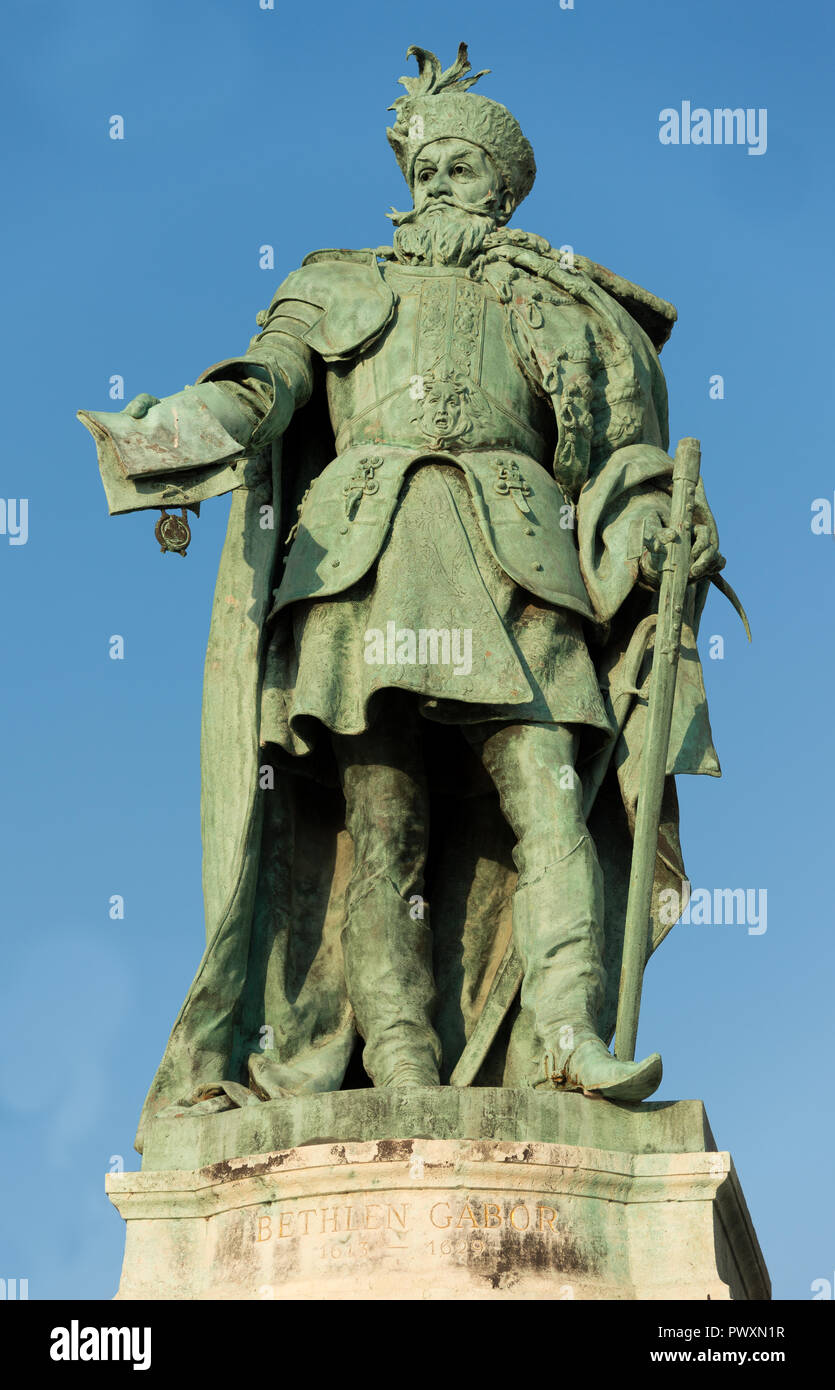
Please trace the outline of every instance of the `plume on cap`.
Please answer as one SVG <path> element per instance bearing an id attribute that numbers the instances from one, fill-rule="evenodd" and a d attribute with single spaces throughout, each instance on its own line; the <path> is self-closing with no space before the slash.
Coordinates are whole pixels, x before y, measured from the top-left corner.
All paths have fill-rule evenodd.
<path id="1" fill-rule="evenodd" d="M 503 105 L 468 89 L 490 69 L 468 76 L 471 70 L 466 43 L 460 43 L 455 63 L 443 72 L 436 54 L 414 45 L 410 46 L 406 56 L 416 56 L 419 71 L 417 77 L 401 77 L 398 82 L 406 88 L 406 95 L 398 98 L 389 108 L 397 113 L 393 127 L 386 131 L 407 184 L 412 187 L 415 161 L 422 148 L 437 139 L 456 137 L 480 146 L 494 161 L 516 205 L 531 191 L 536 173 L 533 151 L 516 120 Z"/>

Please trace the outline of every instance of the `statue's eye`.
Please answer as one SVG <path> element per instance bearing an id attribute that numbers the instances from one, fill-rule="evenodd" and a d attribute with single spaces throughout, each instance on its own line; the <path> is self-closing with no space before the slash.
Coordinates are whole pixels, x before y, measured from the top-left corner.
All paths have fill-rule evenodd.
<path id="1" fill-rule="evenodd" d="M 418 176 L 419 182 L 424 183 L 428 181 L 432 176 L 433 171 L 427 168 L 421 171 Z"/>
<path id="2" fill-rule="evenodd" d="M 457 176 L 468 174 L 470 171 L 467 165 L 458 164 L 453 168 L 452 173 Z"/>

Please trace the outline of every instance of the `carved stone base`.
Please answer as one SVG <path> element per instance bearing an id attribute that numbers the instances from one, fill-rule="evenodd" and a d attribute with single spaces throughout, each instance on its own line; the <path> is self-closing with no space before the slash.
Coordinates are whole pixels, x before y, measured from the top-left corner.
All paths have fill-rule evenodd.
<path id="1" fill-rule="evenodd" d="M 621 1107 L 582 1097 L 469 1090 L 464 1104 L 469 1124 L 462 1121 L 460 1092 L 409 1094 L 406 1109 L 447 1107 L 447 1122 L 471 1129 L 476 1113 L 491 1115 L 489 1098 L 498 1096 L 506 1111 L 514 1095 L 531 1127 L 575 1128 L 578 1123 L 632 1138 L 631 1151 L 508 1138 L 312 1138 L 290 1148 L 243 1158 L 225 1157 L 191 1171 L 162 1167 L 108 1176 L 106 1190 L 128 1225 L 119 1299 L 768 1299 L 769 1279 L 729 1154 L 715 1151 L 699 1102 Z M 180 1139 L 222 1147 L 247 1115 L 238 1113 L 159 1123 L 186 1126 Z M 379 1123 L 382 1110 L 402 1118 L 404 1094 L 342 1093 L 356 1118 L 367 1102 Z M 653 1152 L 662 1131 L 695 1141 L 691 1152 Z M 298 1122 L 300 1102 L 273 1102 L 262 1107 L 262 1120 L 283 1123 L 278 1107 L 294 1107 Z M 159 1133 L 158 1155 L 166 1150 Z"/>

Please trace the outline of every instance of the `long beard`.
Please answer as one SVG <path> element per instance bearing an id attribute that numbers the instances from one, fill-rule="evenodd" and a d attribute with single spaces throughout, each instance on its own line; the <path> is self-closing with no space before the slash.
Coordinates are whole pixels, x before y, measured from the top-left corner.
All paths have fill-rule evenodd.
<path id="1" fill-rule="evenodd" d="M 393 240 L 395 253 L 400 261 L 425 263 L 431 265 L 467 265 L 478 255 L 487 236 L 497 228 L 495 217 L 474 211 L 458 204 L 443 201 L 430 204 L 419 212 L 396 213 L 392 218 L 396 227 Z"/>

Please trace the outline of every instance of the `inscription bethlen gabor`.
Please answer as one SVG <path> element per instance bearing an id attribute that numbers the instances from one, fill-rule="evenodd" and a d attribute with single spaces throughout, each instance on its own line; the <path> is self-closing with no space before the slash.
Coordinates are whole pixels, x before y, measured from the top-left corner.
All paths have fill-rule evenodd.
<path id="1" fill-rule="evenodd" d="M 255 1239 L 257 1243 L 299 1236 L 362 1233 L 373 1231 L 408 1231 L 420 1228 L 461 1232 L 509 1228 L 518 1232 L 529 1231 L 541 1233 L 554 1232 L 558 1214 L 555 1208 L 539 1202 L 512 1202 L 499 1198 L 490 1200 L 481 1196 L 464 1200 L 442 1199 L 431 1205 L 427 1211 L 417 1215 L 411 1202 L 363 1202 L 321 1207 L 289 1208 L 255 1215 Z"/>
<path id="2" fill-rule="evenodd" d="M 510 111 L 476 92 L 464 44 L 449 69 L 421 47 L 388 135 L 414 204 L 395 214 L 392 245 L 314 252 L 280 286 L 245 353 L 209 367 L 194 386 L 162 400 L 143 394 L 118 413 L 81 412 L 95 439 L 111 511 L 184 508 L 157 528 L 159 544 L 182 554 L 190 538 L 184 510 L 230 490 L 233 495 L 205 666 L 202 754 L 206 952 L 149 1093 L 140 1128 L 155 1117 L 205 1113 L 357 1085 L 358 1056 L 375 1087 L 410 1089 L 448 1084 L 572 1089 L 622 1102 L 645 1099 L 661 1082 L 661 1056 L 632 1060 L 644 957 L 672 927 L 657 915 L 659 895 L 684 885 L 674 774 L 719 774 L 695 636 L 708 588 L 724 564 L 692 440 L 670 458 L 666 392 L 658 355 L 677 315 L 671 305 L 574 252 L 507 224 L 535 181 L 534 153 Z M 410 660 L 408 642 L 391 665 L 384 642 L 368 661 L 369 634 L 472 633 L 458 663 Z M 633 897 L 626 896 L 635 833 Z M 608 1052 L 619 1004 L 616 1057 Z"/>

